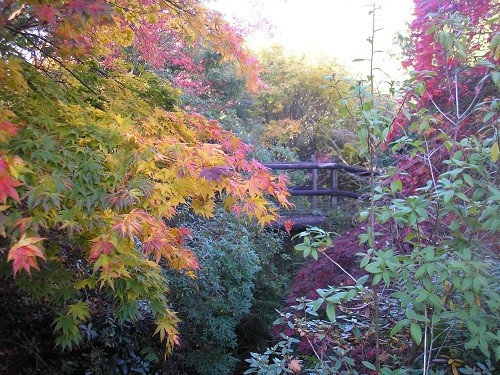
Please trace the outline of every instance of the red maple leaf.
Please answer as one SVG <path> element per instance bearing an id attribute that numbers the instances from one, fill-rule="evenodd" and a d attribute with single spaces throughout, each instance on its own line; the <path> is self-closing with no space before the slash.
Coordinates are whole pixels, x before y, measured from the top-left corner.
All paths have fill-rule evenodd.
<path id="1" fill-rule="evenodd" d="M 4 142 L 8 141 L 9 138 L 16 136 L 18 131 L 18 127 L 14 124 L 10 122 L 4 121 L 5 122 L 0 122 L 0 141 Z"/>
<path id="2" fill-rule="evenodd" d="M 291 220 L 287 220 L 284 222 L 284 226 L 285 230 L 288 234 L 289 235 L 291 235 L 291 231 L 293 227 L 294 222 Z"/>
<path id="3" fill-rule="evenodd" d="M 18 228 L 20 233 L 22 234 L 25 233 L 27 229 L 31 226 L 32 220 L 34 218 L 30 217 L 23 217 L 25 218 L 21 218 L 15 221 L 14 226 Z"/>
<path id="4" fill-rule="evenodd" d="M 30 271 L 32 267 L 39 270 L 36 257 L 39 257 L 45 260 L 46 258 L 44 254 L 40 248 L 34 245 L 36 243 L 43 240 L 45 238 L 35 237 L 26 237 L 23 235 L 19 241 L 10 248 L 8 255 L 8 261 L 13 261 L 13 271 L 15 276 L 23 268 L 27 273 L 31 275 Z"/>
<path id="5" fill-rule="evenodd" d="M 110 13 L 112 9 L 112 7 L 104 1 L 100 0 L 72 0 L 68 2 L 68 10 L 70 14 L 75 13 L 79 15 L 86 15 L 97 18 L 101 15 L 106 15 Z"/>
<path id="6" fill-rule="evenodd" d="M 115 230 L 119 232 L 122 237 L 132 240 L 136 237 L 142 237 L 144 233 L 145 226 L 154 227 L 159 223 L 150 215 L 146 212 L 138 209 L 133 209 L 130 213 L 122 215 L 121 220 L 117 222 L 113 228 Z"/>
<path id="7" fill-rule="evenodd" d="M 0 158 L 0 173 L 7 173 L 8 165 L 8 164 L 4 159 Z"/>
<path id="8" fill-rule="evenodd" d="M 231 172 L 230 173 L 230 169 L 226 166 L 213 166 L 215 167 L 206 168 L 202 169 L 199 176 L 200 178 L 204 178 L 208 181 L 214 181 L 219 182 L 223 176 L 229 176 Z"/>
<path id="9" fill-rule="evenodd" d="M 14 200 L 19 201 L 20 199 L 19 195 L 15 189 L 15 187 L 22 185 L 20 182 L 14 179 L 3 170 L 2 165 L 7 163 L 1 163 L 3 160 L 0 159 L 0 202 L 5 204 L 8 197 L 11 196 Z"/>
<path id="10" fill-rule="evenodd" d="M 115 247 L 112 243 L 102 238 L 99 238 L 92 241 L 93 243 L 91 247 L 89 258 L 89 261 L 92 263 L 98 259 L 101 254 L 103 254 L 110 255 L 113 250 Z"/>
<path id="11" fill-rule="evenodd" d="M 56 14 L 57 8 L 51 5 L 40 5 L 35 7 L 35 11 L 37 15 L 41 22 L 46 22 L 50 24 L 54 24 L 55 23 L 57 19 L 57 15 Z"/>

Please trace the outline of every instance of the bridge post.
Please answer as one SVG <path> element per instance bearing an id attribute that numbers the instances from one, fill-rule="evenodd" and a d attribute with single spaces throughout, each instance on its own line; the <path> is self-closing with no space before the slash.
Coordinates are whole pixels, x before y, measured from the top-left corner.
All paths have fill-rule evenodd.
<path id="1" fill-rule="evenodd" d="M 313 191 L 317 191 L 318 189 L 318 170 L 313 168 L 312 173 L 312 186 L 311 186 Z M 315 215 L 318 213 L 318 199 L 316 195 L 313 195 L 311 199 L 311 204 L 312 214 Z M 311 158 L 313 163 L 316 163 L 316 156 L 314 153 Z"/>
<path id="2" fill-rule="evenodd" d="M 331 171 L 331 187 L 332 191 L 333 189 L 338 190 L 338 170 L 334 167 Z M 339 199 L 337 195 L 332 195 L 331 198 L 331 206 L 335 211 L 338 207 L 338 203 Z M 338 156 L 334 156 L 332 159 L 332 163 L 333 163 L 337 164 L 339 159 L 338 160 Z"/>

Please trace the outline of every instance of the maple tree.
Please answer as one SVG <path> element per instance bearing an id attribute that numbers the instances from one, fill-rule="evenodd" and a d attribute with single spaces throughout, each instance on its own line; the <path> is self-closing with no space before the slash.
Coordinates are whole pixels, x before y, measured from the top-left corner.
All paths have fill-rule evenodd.
<path id="1" fill-rule="evenodd" d="M 118 317 L 132 319 L 138 314 L 139 300 L 148 300 L 150 312 L 157 320 L 157 332 L 169 352 L 178 342 L 177 319 L 166 298 L 167 280 L 161 268 L 165 266 L 194 276 L 199 264 L 184 242 L 190 231 L 168 225 L 181 205 L 202 216 L 210 217 L 219 203 L 234 213 L 256 219 L 261 226 L 275 219 L 278 212 L 265 196 L 273 196 L 280 204 L 288 205 L 284 177 L 272 177 L 258 161 L 248 159 L 250 146 L 202 115 L 184 112 L 176 108 L 178 80 L 164 81 L 149 70 L 175 65 L 190 70 L 195 65 L 165 46 L 174 45 L 181 49 L 200 43 L 235 61 L 240 73 L 246 76 L 249 88 L 256 89 L 260 84 L 257 65 L 241 46 L 241 38 L 217 15 L 206 10 L 197 0 L 96 0 L 24 1 L 6 0 L 0 7 L 0 199 L 0 251 L 13 266 L 13 272 L 22 287 L 32 295 L 51 301 L 60 314 L 56 321 L 57 342 L 65 349 L 81 341 L 78 325 L 98 309 L 85 296 L 88 291 L 100 291 L 115 305 Z M 32 276 L 32 281 L 23 282 L 23 271 Z M 59 283 L 50 276 L 58 272 Z"/>

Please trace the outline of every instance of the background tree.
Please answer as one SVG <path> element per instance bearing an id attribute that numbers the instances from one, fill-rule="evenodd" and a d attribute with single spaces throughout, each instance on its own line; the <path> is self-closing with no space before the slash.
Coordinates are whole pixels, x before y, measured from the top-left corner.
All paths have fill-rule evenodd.
<path id="1" fill-rule="evenodd" d="M 340 80 L 346 73 L 334 62 L 326 62 L 316 65 L 299 58 L 291 56 L 286 56 L 280 47 L 274 47 L 267 50 L 262 51 L 260 55 L 263 70 L 262 78 L 268 86 L 258 97 L 257 104 L 265 121 L 266 127 L 262 135 L 263 142 L 267 144 L 284 145 L 297 152 L 301 160 L 309 160 L 313 153 L 330 154 L 332 147 L 339 155 L 345 144 L 354 141 L 352 125 L 344 122 L 341 115 L 342 105 L 337 89 L 328 86 L 322 78 L 325 75 L 335 73 Z"/>

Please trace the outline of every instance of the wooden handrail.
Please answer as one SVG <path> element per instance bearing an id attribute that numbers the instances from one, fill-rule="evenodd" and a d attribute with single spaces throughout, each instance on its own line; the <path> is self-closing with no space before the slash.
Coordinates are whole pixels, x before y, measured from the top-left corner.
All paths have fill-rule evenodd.
<path id="1" fill-rule="evenodd" d="M 343 170 L 347 172 L 353 173 L 366 174 L 370 174 L 370 170 L 365 168 L 346 165 L 344 164 L 331 162 L 327 163 L 303 162 L 297 162 L 293 163 L 287 162 L 277 162 L 275 163 L 264 163 L 263 165 L 267 168 L 274 170 L 296 170 L 319 169 L 328 169 Z M 379 174 L 381 171 L 375 171 L 375 174 Z"/>
<path id="2" fill-rule="evenodd" d="M 363 176 L 370 175 L 370 170 L 365 168 L 346 165 L 337 162 L 337 157 L 333 158 L 332 162 L 324 163 L 317 163 L 313 155 L 313 162 L 284 162 L 268 163 L 262 164 L 267 168 L 274 170 L 312 170 L 312 178 L 310 188 L 297 186 L 288 188 L 292 196 L 310 196 L 312 200 L 310 204 L 314 215 L 317 211 L 317 196 L 331 196 L 331 204 L 333 208 L 337 208 L 338 202 L 338 197 L 359 198 L 361 194 L 355 192 L 342 190 L 338 190 L 338 171 L 343 171 L 356 174 Z M 330 188 L 324 188 L 318 187 L 318 175 L 317 171 L 321 169 L 324 170 L 331 170 Z M 375 174 L 380 174 L 380 171 L 375 171 Z"/>
<path id="3" fill-rule="evenodd" d="M 320 188 L 315 190 L 311 189 L 289 189 L 290 194 L 293 196 L 323 196 L 327 195 L 334 196 L 338 196 L 352 198 L 359 198 L 361 194 L 354 192 L 347 191 L 343 190 L 333 189 Z"/>

